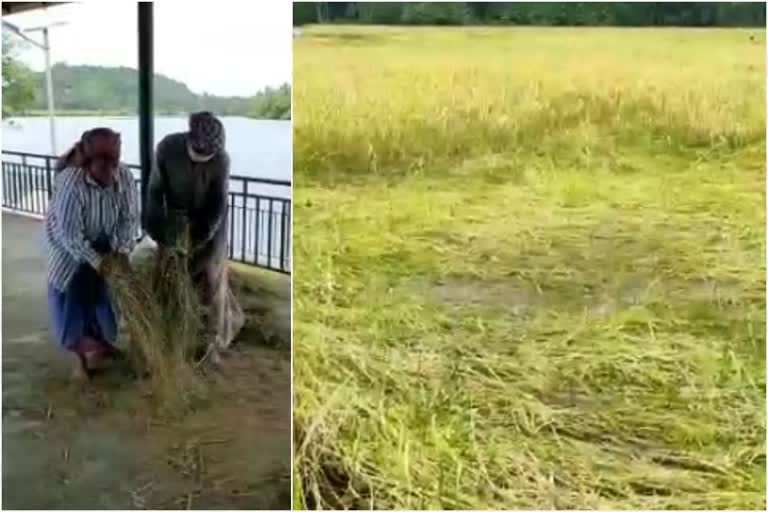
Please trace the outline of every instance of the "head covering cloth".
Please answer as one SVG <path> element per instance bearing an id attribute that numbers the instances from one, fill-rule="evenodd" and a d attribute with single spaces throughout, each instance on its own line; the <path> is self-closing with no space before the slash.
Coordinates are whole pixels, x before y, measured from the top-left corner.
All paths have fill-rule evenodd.
<path id="1" fill-rule="evenodd" d="M 80 167 L 87 168 L 94 159 L 105 160 L 109 162 L 113 162 L 116 167 L 119 162 L 121 149 L 121 138 L 119 133 L 114 131 L 109 128 L 100 127 L 85 131 L 82 135 L 80 140 L 58 159 L 55 166 L 55 171 L 58 172 L 68 167 Z"/>
<path id="2" fill-rule="evenodd" d="M 190 152 L 205 158 L 211 157 L 224 149 L 225 143 L 225 131 L 223 125 L 219 119 L 209 112 L 198 112 L 190 115 L 189 120 L 188 144 Z"/>

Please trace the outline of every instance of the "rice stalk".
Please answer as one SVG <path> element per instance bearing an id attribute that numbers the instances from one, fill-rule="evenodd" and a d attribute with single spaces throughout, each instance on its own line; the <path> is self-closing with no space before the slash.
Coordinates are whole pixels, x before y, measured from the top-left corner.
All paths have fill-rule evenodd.
<path id="1" fill-rule="evenodd" d="M 203 387 L 190 360 L 200 338 L 201 328 L 201 312 L 197 295 L 188 271 L 188 236 L 183 236 L 174 248 L 168 248 L 160 251 L 155 265 L 133 268 L 116 264 L 108 276 L 109 288 L 123 318 L 124 335 L 127 339 L 129 359 L 138 375 L 148 375 L 153 396 L 158 399 L 161 406 L 166 409 L 186 406 L 203 392 Z"/>

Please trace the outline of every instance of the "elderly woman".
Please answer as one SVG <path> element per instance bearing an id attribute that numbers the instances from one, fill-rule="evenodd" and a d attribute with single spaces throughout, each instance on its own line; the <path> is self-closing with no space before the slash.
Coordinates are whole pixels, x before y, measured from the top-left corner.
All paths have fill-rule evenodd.
<path id="1" fill-rule="evenodd" d="M 97 128 L 83 133 L 81 140 L 58 161 L 53 191 L 45 221 L 45 233 L 48 251 L 48 303 L 52 333 L 60 345 L 75 355 L 75 376 L 89 378 L 93 370 L 103 366 L 107 359 L 116 354 L 117 322 L 116 311 L 109 297 L 104 277 L 116 265 L 127 262 L 127 256 L 133 248 L 138 227 L 138 196 L 131 171 L 120 163 L 120 135 L 107 128 Z"/>
<path id="2" fill-rule="evenodd" d="M 227 269 L 227 248 L 229 157 L 225 149 L 225 133 L 222 123 L 208 111 L 190 115 L 188 132 L 170 134 L 159 142 L 156 152 L 156 164 L 151 173 L 147 203 L 147 232 L 164 250 L 174 247 L 184 228 L 189 230 L 189 272 L 198 291 L 201 303 L 205 310 L 205 337 L 203 344 L 211 361 L 217 364 L 221 351 L 227 348 L 243 325 L 243 313 L 229 287 Z"/>

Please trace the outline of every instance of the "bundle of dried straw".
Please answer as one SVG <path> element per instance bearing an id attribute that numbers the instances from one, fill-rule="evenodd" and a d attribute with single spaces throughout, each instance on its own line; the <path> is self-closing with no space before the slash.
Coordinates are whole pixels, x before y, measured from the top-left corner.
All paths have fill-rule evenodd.
<path id="1" fill-rule="evenodd" d="M 165 405 L 186 404 L 202 392 L 202 385 L 195 370 L 192 359 L 194 351 L 201 339 L 202 315 L 197 294 L 188 271 L 189 237 L 185 236 L 177 241 L 176 247 L 159 250 L 154 264 L 132 267 L 128 265 L 114 265 L 106 275 L 110 292 L 121 314 L 121 338 L 125 339 L 130 361 L 139 375 L 149 375 L 153 393 Z"/>

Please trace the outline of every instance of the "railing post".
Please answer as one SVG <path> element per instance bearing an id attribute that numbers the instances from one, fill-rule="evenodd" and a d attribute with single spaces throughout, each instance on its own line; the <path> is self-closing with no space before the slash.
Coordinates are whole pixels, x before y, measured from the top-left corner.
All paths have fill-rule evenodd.
<path id="1" fill-rule="evenodd" d="M 20 172 L 19 189 L 19 195 L 17 199 L 17 204 L 20 205 L 20 208 L 23 212 L 25 209 L 25 199 L 27 196 L 24 191 L 26 184 L 26 177 L 27 159 L 26 155 L 22 155 L 22 160 Z"/>
<path id="2" fill-rule="evenodd" d="M 10 190 L 9 183 L 10 183 L 9 179 L 8 165 L 4 160 L 2 163 L 2 181 L 3 185 L 2 198 L 2 206 L 6 207 L 10 206 L 9 200 Z"/>
<path id="3" fill-rule="evenodd" d="M 272 263 L 272 256 L 273 234 L 273 219 L 274 213 L 273 208 L 274 204 L 274 200 L 270 197 L 269 202 L 268 229 L 267 234 L 268 238 L 267 243 L 267 268 L 271 267 Z"/>
<path id="4" fill-rule="evenodd" d="M 9 162 L 8 167 L 11 172 L 11 195 L 10 193 L 11 199 L 11 203 L 9 206 L 12 208 L 16 208 L 17 198 L 18 194 L 16 191 L 16 174 L 17 172 L 16 167 L 18 164 Z"/>
<path id="5" fill-rule="evenodd" d="M 235 197 L 233 194 L 229 194 L 229 211 L 227 216 L 229 223 L 229 258 L 233 260 L 234 254 L 234 236 L 235 204 Z"/>
<path id="6" fill-rule="evenodd" d="M 246 260 L 247 228 L 247 212 L 248 190 L 248 180 L 243 180 L 242 211 L 241 241 L 241 250 L 242 260 L 245 261 Z"/>
<path id="7" fill-rule="evenodd" d="M 26 178 L 27 176 L 26 184 L 27 190 L 25 196 L 27 199 L 27 208 L 30 213 L 34 213 L 34 178 L 32 170 L 27 165 L 25 170 Z"/>
<path id="8" fill-rule="evenodd" d="M 38 191 L 40 181 L 39 176 L 39 172 L 36 170 L 31 170 L 32 192 L 32 202 L 34 213 L 42 213 L 42 206 L 40 202 Z"/>
<path id="9" fill-rule="evenodd" d="M 19 181 L 21 172 L 20 165 L 16 163 L 12 166 L 14 167 L 13 178 L 13 192 L 14 190 L 13 204 L 14 208 L 19 209 L 20 197 L 20 183 Z"/>
<path id="10" fill-rule="evenodd" d="M 286 209 L 287 201 L 283 201 L 281 204 L 281 224 L 280 247 L 280 263 L 279 265 L 281 270 L 285 270 L 285 253 L 287 242 L 287 234 Z"/>
<path id="11" fill-rule="evenodd" d="M 52 183 L 52 175 L 51 162 L 50 158 L 45 158 L 46 166 L 46 184 L 48 195 L 49 202 L 52 195 L 53 188 Z"/>
<path id="12" fill-rule="evenodd" d="M 260 201 L 260 197 L 256 195 L 256 214 L 255 221 L 256 225 L 255 248 L 254 252 L 255 258 L 255 262 L 258 266 L 259 260 L 259 252 L 261 237 L 261 220 Z"/>

